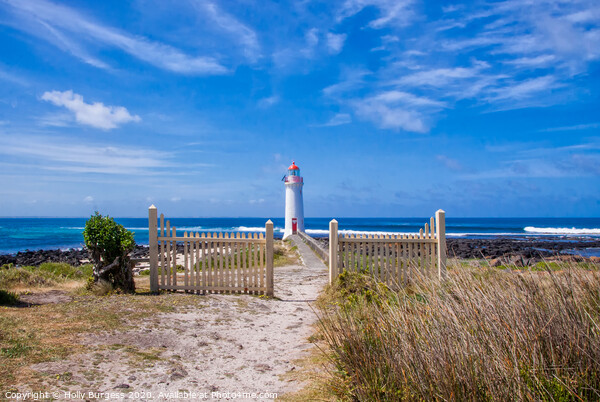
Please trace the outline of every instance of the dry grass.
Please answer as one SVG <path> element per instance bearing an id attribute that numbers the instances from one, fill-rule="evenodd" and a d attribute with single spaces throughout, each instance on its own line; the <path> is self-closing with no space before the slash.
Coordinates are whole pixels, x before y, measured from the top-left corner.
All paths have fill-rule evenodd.
<path id="1" fill-rule="evenodd" d="M 331 363 L 329 389 L 337 398 L 349 400 L 561 400 L 600 400 L 600 274 L 597 269 L 589 270 L 573 265 L 559 272 L 549 270 L 545 272 L 501 270 L 485 267 L 452 267 L 447 282 L 425 279 L 394 292 L 364 276 L 343 274 L 337 284 L 329 289 L 321 307 L 321 333 L 325 338 Z"/>
<path id="2" fill-rule="evenodd" d="M 280 240 L 276 240 L 274 243 L 274 266 L 277 267 L 292 265 L 298 265 L 300 259 L 297 250 L 297 246 L 292 246 L 289 240 L 284 241 Z"/>
<path id="3" fill-rule="evenodd" d="M 76 267 L 63 263 L 44 263 L 39 266 L 32 266 L 16 267 L 11 264 L 0 266 L 0 289 L 26 289 L 52 286 L 70 281 L 85 279 L 91 276 L 92 270 L 92 266 L 89 264 Z"/>
<path id="4" fill-rule="evenodd" d="M 157 313 L 174 311 L 182 307 L 201 307 L 204 299 L 181 293 L 166 293 L 151 296 L 148 292 L 148 277 L 136 279 L 137 294 L 115 294 L 99 297 L 84 291 L 85 281 L 69 281 L 49 287 L 30 287 L 27 292 L 41 293 L 59 289 L 68 293 L 72 298 L 71 302 L 25 307 L 0 307 L 0 393 L 6 391 L 11 384 L 27 384 L 34 387 L 37 381 L 32 371 L 26 367 L 36 363 L 61 359 L 73 354 L 88 352 L 89 346 L 85 346 L 81 341 L 82 336 L 102 331 L 123 330 L 137 326 L 141 320 L 153 319 Z"/>

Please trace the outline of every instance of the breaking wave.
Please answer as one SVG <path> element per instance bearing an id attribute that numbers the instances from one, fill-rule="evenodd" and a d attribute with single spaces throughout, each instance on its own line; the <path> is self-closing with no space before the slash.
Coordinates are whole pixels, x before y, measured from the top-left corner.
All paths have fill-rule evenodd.
<path id="1" fill-rule="evenodd" d="M 381 235 L 404 235 L 415 234 L 419 232 L 398 232 L 376 231 L 354 230 L 347 230 L 341 229 L 343 230 L 338 230 L 338 233 L 345 234 L 358 234 Z M 304 231 L 308 234 L 319 235 L 328 235 L 330 230 L 322 229 L 307 229 Z"/>
<path id="2" fill-rule="evenodd" d="M 585 229 L 577 228 L 542 228 L 536 227 L 528 226 L 524 228 L 524 231 L 529 233 L 544 234 L 567 235 L 600 235 L 600 229 L 598 228 Z"/>
<path id="3" fill-rule="evenodd" d="M 232 231 L 251 232 L 265 232 L 267 228 L 263 227 L 250 227 L 240 226 L 232 229 L 234 230 Z"/>

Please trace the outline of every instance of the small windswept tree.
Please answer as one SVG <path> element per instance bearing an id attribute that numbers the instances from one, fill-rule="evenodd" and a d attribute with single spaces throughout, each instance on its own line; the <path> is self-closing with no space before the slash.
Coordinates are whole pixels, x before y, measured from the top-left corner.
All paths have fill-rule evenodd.
<path id="1" fill-rule="evenodd" d="M 125 292 L 135 292 L 135 284 L 133 278 L 133 274 L 128 254 L 134 249 L 135 245 L 133 233 L 129 231 L 109 217 L 103 217 L 97 210 L 86 223 L 83 233 L 85 244 L 94 265 L 93 274 L 93 278 L 95 282 L 105 281 L 111 284 L 115 289 L 119 289 Z"/>

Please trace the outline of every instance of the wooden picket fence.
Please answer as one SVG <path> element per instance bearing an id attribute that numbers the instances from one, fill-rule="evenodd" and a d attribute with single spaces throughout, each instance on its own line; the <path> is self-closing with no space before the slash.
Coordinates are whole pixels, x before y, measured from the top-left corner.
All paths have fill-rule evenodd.
<path id="1" fill-rule="evenodd" d="M 273 295 L 273 224 L 270 220 L 265 224 L 266 233 L 199 233 L 185 232 L 178 237 L 176 227 L 171 227 L 170 222 L 161 214 L 159 228 L 156 207 L 150 206 L 149 211 L 150 277 L 151 291 L 167 290 L 192 292 L 205 294 L 210 293 L 243 293 Z"/>
<path id="2" fill-rule="evenodd" d="M 379 281 L 393 286 L 405 283 L 418 272 L 419 275 L 445 277 L 446 269 L 445 212 L 439 209 L 436 213 L 418 234 L 402 235 L 344 234 L 338 234 L 338 223 L 335 219 L 330 222 L 329 241 L 329 258 L 330 284 L 343 271 L 363 272 L 368 273 Z"/>

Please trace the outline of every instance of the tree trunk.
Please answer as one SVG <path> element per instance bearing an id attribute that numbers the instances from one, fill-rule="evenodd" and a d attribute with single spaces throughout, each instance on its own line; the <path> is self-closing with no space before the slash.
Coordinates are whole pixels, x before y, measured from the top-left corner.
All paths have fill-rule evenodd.
<path id="1" fill-rule="evenodd" d="M 95 282 L 102 280 L 106 281 L 112 285 L 115 289 L 119 289 L 125 292 L 130 293 L 135 292 L 135 283 L 133 277 L 132 269 L 128 255 L 123 255 L 123 256 L 115 258 L 115 260 L 108 265 L 104 265 L 102 261 L 95 261 L 93 274 Z"/>

